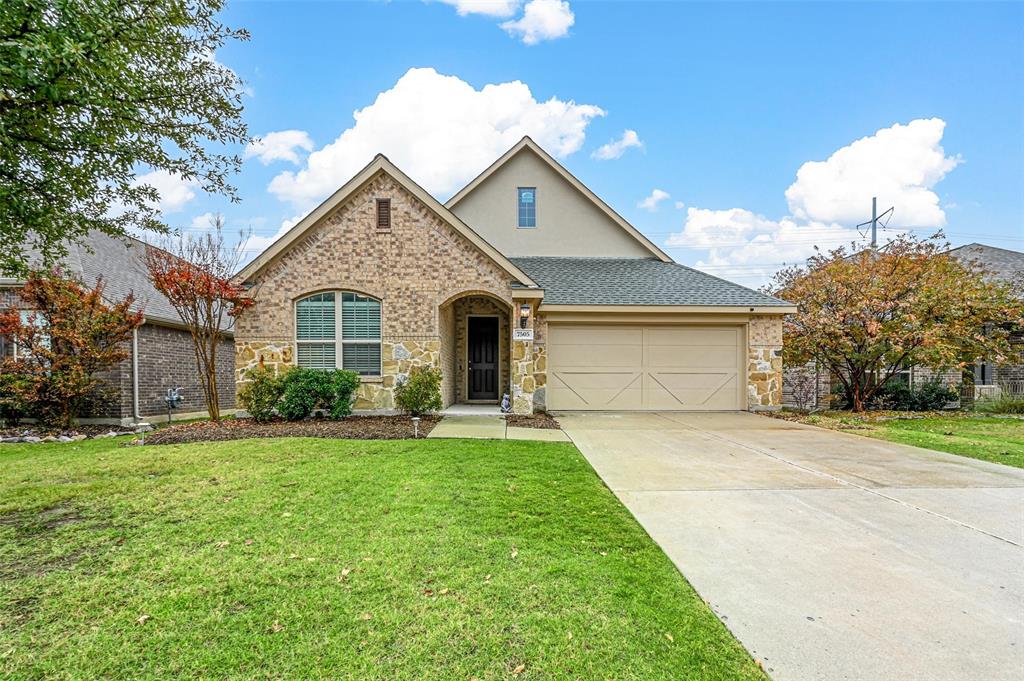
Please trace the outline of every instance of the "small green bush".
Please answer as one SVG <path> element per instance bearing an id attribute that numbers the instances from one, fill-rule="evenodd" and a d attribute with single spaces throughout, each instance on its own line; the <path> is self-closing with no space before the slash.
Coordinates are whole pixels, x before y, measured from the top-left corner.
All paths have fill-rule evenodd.
<path id="1" fill-rule="evenodd" d="M 250 381 L 239 391 L 239 400 L 253 419 L 258 422 L 265 422 L 271 420 L 275 414 L 276 408 L 285 388 L 283 375 L 279 375 L 274 371 L 261 366 L 250 370 L 245 377 Z"/>
<path id="2" fill-rule="evenodd" d="M 1024 397 L 1003 396 L 999 398 L 979 400 L 975 403 L 975 409 L 980 412 L 996 414 L 1024 414 Z"/>
<path id="3" fill-rule="evenodd" d="M 13 373 L 0 373 L 0 425 L 18 425 L 21 419 L 28 415 L 29 405 L 21 398 L 24 393 L 22 386 L 26 379 L 22 374 Z"/>
<path id="4" fill-rule="evenodd" d="M 283 376 L 284 387 L 277 409 L 278 413 L 287 420 L 294 421 L 309 417 L 317 409 L 325 409 L 332 418 L 341 418 L 350 415 L 353 395 L 359 384 L 359 376 L 355 372 L 339 370 L 327 371 L 313 369 L 295 368 Z"/>
<path id="5" fill-rule="evenodd" d="M 395 387 L 395 402 L 400 409 L 415 416 L 419 416 L 441 410 L 443 406 L 441 391 L 442 372 L 438 368 L 431 366 L 420 366 L 412 368 L 407 378 Z"/>
<path id="6" fill-rule="evenodd" d="M 959 398 L 959 393 L 957 389 L 945 386 L 936 381 L 929 381 L 917 387 L 912 387 L 900 382 L 892 382 L 884 387 L 876 397 L 878 408 L 906 411 L 934 411 L 943 409 L 950 402 L 956 402 Z"/>
<path id="7" fill-rule="evenodd" d="M 960 395 L 958 386 L 948 387 L 937 381 L 931 381 L 912 387 L 900 381 L 892 380 L 872 396 L 865 405 L 868 410 L 923 411 L 936 411 L 944 409 L 947 404 L 958 401 Z M 847 410 L 852 407 L 852 403 L 845 394 L 842 385 L 833 387 L 831 407 L 838 410 Z"/>

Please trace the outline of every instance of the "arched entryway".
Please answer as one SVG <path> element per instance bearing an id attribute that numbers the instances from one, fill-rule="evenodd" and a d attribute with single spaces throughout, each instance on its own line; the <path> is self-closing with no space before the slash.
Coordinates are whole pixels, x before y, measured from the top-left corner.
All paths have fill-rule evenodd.
<path id="1" fill-rule="evenodd" d="M 446 407 L 452 404 L 497 404 L 509 390 L 510 380 L 511 327 L 512 312 L 511 303 L 489 293 L 480 291 L 468 291 L 451 297 L 438 307 L 438 317 L 441 345 L 442 393 Z"/>

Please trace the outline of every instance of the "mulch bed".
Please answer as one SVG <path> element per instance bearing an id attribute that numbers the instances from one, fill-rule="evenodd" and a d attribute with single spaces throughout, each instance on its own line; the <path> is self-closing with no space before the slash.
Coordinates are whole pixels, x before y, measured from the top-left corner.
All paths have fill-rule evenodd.
<path id="1" fill-rule="evenodd" d="M 274 421 L 259 424 L 251 419 L 226 419 L 217 424 L 207 421 L 201 421 L 171 425 L 146 435 L 145 444 L 173 444 L 206 441 L 221 441 L 252 438 L 301 437 L 377 440 L 410 439 L 414 437 L 414 426 L 409 416 L 352 416 L 339 420 Z M 440 416 L 423 416 L 420 421 L 418 432 L 420 438 L 424 438 L 440 420 Z"/>
<path id="2" fill-rule="evenodd" d="M 541 429 L 560 429 L 560 426 L 556 419 L 547 413 L 539 413 L 530 415 L 523 415 L 507 414 L 505 418 L 508 426 Z"/>

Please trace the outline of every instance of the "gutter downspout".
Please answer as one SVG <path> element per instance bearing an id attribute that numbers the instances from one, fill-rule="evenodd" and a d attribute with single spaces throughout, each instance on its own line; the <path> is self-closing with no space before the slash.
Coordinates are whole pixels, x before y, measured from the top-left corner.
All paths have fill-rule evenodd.
<path id="1" fill-rule="evenodd" d="M 138 326 L 133 330 L 132 341 L 132 387 L 133 409 L 133 416 L 136 423 L 142 422 L 139 405 L 139 382 L 138 341 Z"/>

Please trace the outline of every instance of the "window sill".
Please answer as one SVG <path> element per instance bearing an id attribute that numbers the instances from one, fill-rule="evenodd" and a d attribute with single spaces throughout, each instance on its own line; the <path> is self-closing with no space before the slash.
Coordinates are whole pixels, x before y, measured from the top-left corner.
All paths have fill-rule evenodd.
<path id="1" fill-rule="evenodd" d="M 383 383 L 383 376 L 360 376 L 360 383 Z"/>

